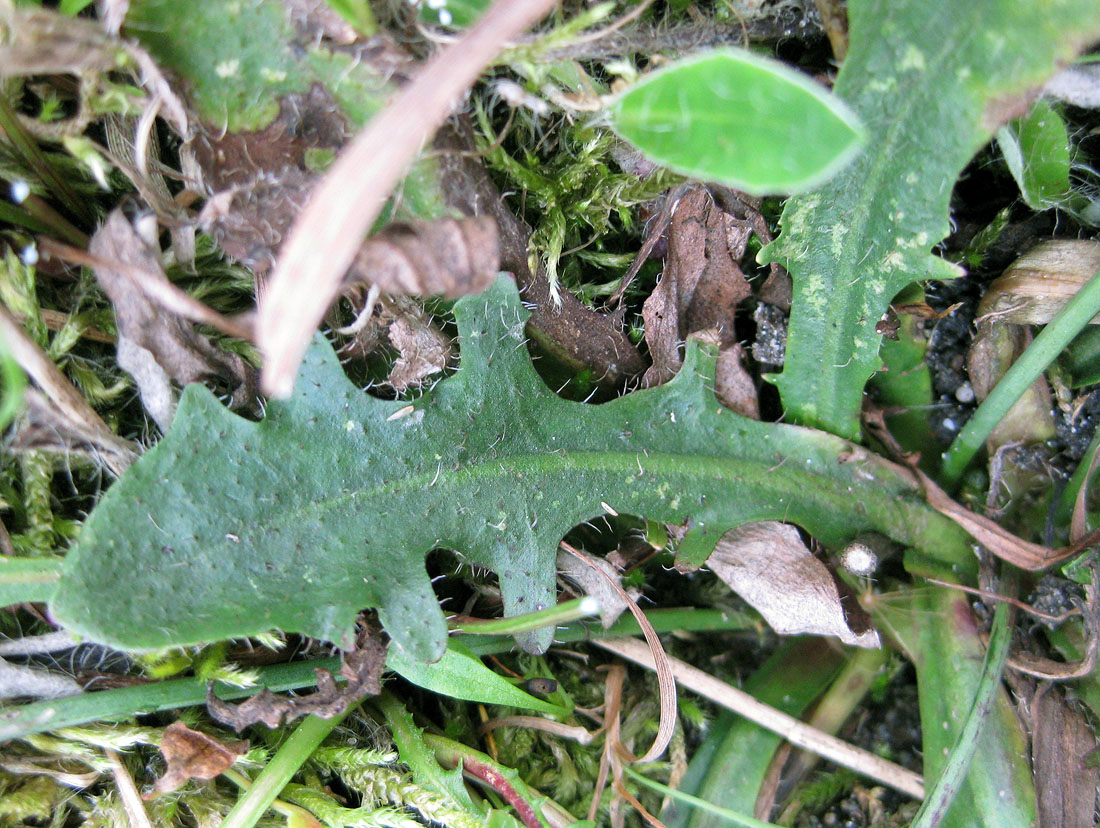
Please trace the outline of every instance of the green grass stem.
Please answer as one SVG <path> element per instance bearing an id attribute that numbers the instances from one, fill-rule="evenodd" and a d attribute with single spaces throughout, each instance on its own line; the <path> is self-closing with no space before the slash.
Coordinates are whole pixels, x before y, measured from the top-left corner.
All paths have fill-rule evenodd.
<path id="1" fill-rule="evenodd" d="M 220 828 L 253 828 L 263 815 L 272 805 L 285 786 L 337 725 L 358 705 L 357 701 L 342 713 L 327 719 L 312 715 L 306 716 L 255 779 L 226 817 Z"/>
<path id="2" fill-rule="evenodd" d="M 79 695 L 13 707 L 0 711 L 0 742 L 27 735 L 96 721 L 117 719 L 134 715 L 204 704 L 206 695 L 206 683 L 196 678 L 184 678 Z M 260 684 L 277 693 L 316 685 L 315 669 L 339 670 L 340 657 L 329 658 L 272 666 L 260 670 Z M 234 700 L 255 694 L 257 687 L 243 688 L 219 684 L 216 693 L 222 700 Z"/>
<path id="3" fill-rule="evenodd" d="M 729 809 L 714 805 L 704 800 L 669 787 L 646 777 L 626 765 L 624 772 L 635 781 L 651 789 L 710 814 L 745 828 L 779 828 L 774 823 L 766 822 L 753 817 L 735 812 Z"/>
<path id="4" fill-rule="evenodd" d="M 546 627 L 566 624 L 594 614 L 599 611 L 599 604 L 592 598 L 586 597 L 563 602 L 547 609 L 517 616 L 475 621 L 454 621 L 449 624 L 452 631 L 470 635 L 513 635 Z"/>
<path id="5" fill-rule="evenodd" d="M 928 792 L 910 828 L 934 828 L 941 823 L 966 778 L 970 765 L 978 746 L 983 727 L 989 720 L 1000 684 L 1009 649 L 1011 634 L 1008 624 L 1009 605 L 1002 602 L 997 606 L 976 695 L 966 720 L 943 770 Z"/>
<path id="6" fill-rule="evenodd" d="M 1100 310 L 1100 278 L 1098 273 L 1079 291 L 1043 330 L 1021 356 L 1009 369 L 959 433 L 945 454 L 941 474 L 941 484 L 950 490 L 957 485 L 970 462 L 978 452 L 990 434 L 1015 403 L 1049 365 Z"/>
<path id="7" fill-rule="evenodd" d="M 206 696 L 206 683 L 196 678 L 183 678 L 97 692 L 0 709 L 0 742 L 28 735 L 86 723 L 203 704 Z M 700 632 L 718 630 L 753 629 L 753 619 L 710 609 L 675 608 L 650 611 L 647 616 L 659 633 L 680 630 Z M 341 661 L 337 656 L 320 659 L 266 667 L 259 670 L 259 684 L 279 693 L 316 685 L 315 669 L 338 670 Z M 632 617 L 624 616 L 606 631 L 598 624 L 573 623 L 557 631 L 555 641 L 565 643 L 600 637 L 620 637 L 640 634 L 640 628 Z M 509 636 L 471 636 L 464 642 L 478 656 L 509 651 L 516 642 Z M 234 700 L 252 695 L 257 688 L 242 688 L 218 683 L 216 693 L 222 700 Z"/>

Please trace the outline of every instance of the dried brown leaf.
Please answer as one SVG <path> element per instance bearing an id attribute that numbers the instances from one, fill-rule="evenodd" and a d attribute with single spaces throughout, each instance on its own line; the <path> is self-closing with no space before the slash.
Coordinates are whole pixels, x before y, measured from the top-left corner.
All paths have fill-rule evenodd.
<path id="1" fill-rule="evenodd" d="M 92 424 L 73 419 L 61 409 L 51 404 L 43 394 L 32 388 L 25 391 L 23 410 L 8 445 L 9 450 L 15 453 L 42 451 L 61 456 L 78 455 L 103 464 L 118 474 L 137 458 L 138 447 L 120 439 L 105 427 L 99 428 Z"/>
<path id="2" fill-rule="evenodd" d="M 61 74 L 105 71 L 117 67 L 120 50 L 119 42 L 105 33 L 96 21 L 87 18 L 66 16 L 42 9 L 14 8 L 5 2 L 0 8 L 0 76 Z"/>
<path id="3" fill-rule="evenodd" d="M 919 482 L 929 504 L 938 511 L 951 518 L 992 554 L 1018 567 L 1031 571 L 1041 570 L 1068 559 L 1079 553 L 1091 537 L 1087 536 L 1069 547 L 1054 549 L 1023 540 L 984 516 L 971 511 L 954 501 L 933 481 L 916 468 L 911 467 Z"/>
<path id="4" fill-rule="evenodd" d="M 807 548 L 793 526 L 776 522 L 761 522 L 744 525 L 725 534 L 706 563 L 725 583 L 758 611 L 779 634 L 805 633 L 834 636 L 847 644 L 871 648 L 880 646 L 878 634 L 869 625 L 857 606 L 843 602 L 836 581 L 825 565 Z"/>
<path id="5" fill-rule="evenodd" d="M 352 281 L 361 280 L 379 287 L 384 294 L 442 295 L 452 298 L 485 290 L 496 278 L 500 269 L 499 244 L 496 223 L 489 216 L 457 220 L 448 218 L 430 222 L 393 223 L 370 239 L 360 248 L 352 267 Z"/>
<path id="6" fill-rule="evenodd" d="M 635 757 L 618 742 L 616 753 L 619 759 L 628 762 L 650 762 L 660 757 L 668 747 L 675 729 L 677 705 L 675 681 L 668 656 L 652 624 L 638 606 L 614 580 L 610 578 L 594 563 L 594 559 L 563 541 L 560 547 L 587 565 L 604 578 L 626 603 L 641 628 L 651 655 L 658 681 L 661 709 L 658 730 L 648 751 L 641 757 Z M 608 739 L 614 747 L 618 740 L 617 719 L 610 718 Z"/>
<path id="7" fill-rule="evenodd" d="M 387 379 L 388 383 L 399 393 L 419 384 L 433 375 L 442 372 L 452 359 L 454 351 L 451 339 L 431 322 L 430 317 L 420 305 L 406 297 L 395 297 L 382 301 L 382 319 L 389 322 L 387 334 L 392 345 L 399 353 Z"/>
<path id="8" fill-rule="evenodd" d="M 340 673 L 347 681 L 343 687 L 337 686 L 335 676 L 327 670 L 316 669 L 318 691 L 308 696 L 291 698 L 278 695 L 265 688 L 241 704 L 228 703 L 215 696 L 212 684 L 207 691 L 207 710 L 214 719 L 239 731 L 252 724 L 262 723 L 273 729 L 306 715 L 316 715 L 322 718 L 330 718 L 342 714 L 352 704 L 365 697 L 381 693 L 381 677 L 384 671 L 387 644 L 382 642 L 378 633 L 361 634 L 356 650 L 346 653 Z"/>
<path id="9" fill-rule="evenodd" d="M 710 330 L 720 351 L 716 370 L 716 391 L 722 404 L 747 416 L 759 417 L 755 385 L 742 363 L 743 354 L 734 334 L 734 317 L 737 307 L 752 292 L 738 264 L 753 230 L 751 223 L 738 219 L 720 207 L 706 188 L 695 188 L 680 198 L 671 217 L 666 262 L 661 280 L 643 307 L 647 343 L 653 363 L 642 380 L 649 387 L 662 384 L 673 377 L 682 364 L 681 345 L 688 335 Z"/>
<path id="10" fill-rule="evenodd" d="M 105 464 L 114 474 L 121 475 L 137 456 L 137 447 L 114 434 L 103 420 L 68 379 L 7 310 L 0 304 L 0 338 L 14 359 L 49 399 L 49 406 L 44 399 L 28 391 L 28 400 L 37 404 L 38 421 L 51 424 L 62 435 L 76 434 L 81 442 L 93 446 Z"/>
<path id="11" fill-rule="evenodd" d="M 721 403 L 728 408 L 746 417 L 753 419 L 760 419 L 758 392 L 752 376 L 744 365 L 744 354 L 742 346 L 735 342 L 720 349 L 716 366 L 715 393 Z"/>
<path id="12" fill-rule="evenodd" d="M 167 727 L 163 734 L 160 749 L 167 765 L 166 773 L 155 782 L 154 792 L 158 794 L 176 791 L 191 779 L 207 780 L 216 777 L 233 765 L 236 760 L 248 750 L 249 742 L 222 742 L 214 737 L 188 727 L 180 720 Z"/>
<path id="13" fill-rule="evenodd" d="M 979 323 L 977 333 L 967 353 L 967 368 L 974 394 L 979 402 L 983 401 L 1016 360 L 1031 342 L 1031 334 L 1026 328 L 990 318 Z M 1001 420 L 987 439 L 986 443 L 991 455 L 1002 446 L 1015 443 L 1036 443 L 1052 438 L 1056 434 L 1052 413 L 1053 405 L 1049 384 L 1045 376 L 1039 376 Z"/>
<path id="14" fill-rule="evenodd" d="M 606 559 L 591 557 L 584 561 L 564 550 L 559 550 L 557 558 L 557 567 L 560 574 L 575 585 L 586 594 L 595 598 L 599 602 L 601 623 L 604 629 L 608 629 L 629 606 L 629 600 L 637 601 L 641 593 L 637 589 L 625 590 L 621 587 L 621 573 Z"/>
<path id="15" fill-rule="evenodd" d="M 239 407 L 252 404 L 256 391 L 254 370 L 238 355 L 223 351 L 195 330 L 191 323 L 150 301 L 114 263 L 138 268 L 152 278 L 167 282 L 158 260 L 119 208 L 115 209 L 93 238 L 89 250 L 101 263 L 95 269 L 98 281 L 114 306 L 118 331 L 118 363 L 134 377 L 146 408 L 162 429 L 166 430 L 174 413 L 177 396 L 171 382 L 182 385 L 215 379 L 228 383 L 232 391 L 233 406 Z"/>

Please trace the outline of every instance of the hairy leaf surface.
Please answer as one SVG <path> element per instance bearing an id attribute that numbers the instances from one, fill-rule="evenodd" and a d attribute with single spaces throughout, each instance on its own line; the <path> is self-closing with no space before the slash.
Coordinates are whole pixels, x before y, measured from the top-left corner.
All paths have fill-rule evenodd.
<path id="1" fill-rule="evenodd" d="M 956 525 L 929 509 L 898 468 L 838 438 L 806 429 L 751 421 L 719 406 L 712 391 L 714 355 L 695 342 L 674 381 L 597 406 L 562 400 L 547 388 L 533 369 L 524 341 L 525 313 L 511 279 L 502 276 L 493 289 L 457 303 L 462 368 L 413 404 L 371 398 L 347 380 L 331 347 L 320 338 L 311 350 L 292 399 L 269 404 L 265 420 L 255 424 L 230 413 L 201 385 L 187 387 L 170 432 L 106 493 L 85 524 L 76 547 L 68 554 L 50 610 L 72 631 L 124 649 L 140 650 L 245 636 L 276 628 L 347 644 L 357 611 L 375 606 L 394 641 L 415 659 L 436 660 L 443 654 L 447 630 L 424 566 L 425 553 L 446 547 L 498 573 L 508 615 L 535 610 L 553 604 L 557 542 L 571 527 L 612 510 L 691 525 L 690 535 L 705 542 L 744 522 L 781 519 L 801 525 L 826 544 L 835 545 L 872 528 L 935 557 L 966 556 L 965 536 Z M 546 648 L 552 631 L 544 629 L 521 640 L 529 648 Z"/>
<path id="2" fill-rule="evenodd" d="M 1003 120 L 1019 113 L 1024 95 L 1072 57 L 1100 28 L 1100 6 L 1090 0 L 1053 0 L 1041 3 L 1000 0 L 929 4 L 923 0 L 851 0 L 851 47 L 833 90 L 859 114 L 870 137 L 862 154 L 822 188 L 790 200 L 783 211 L 781 237 L 764 251 L 761 258 L 783 264 L 793 274 L 794 290 L 785 367 L 777 382 L 788 414 L 799 422 L 850 438 L 857 438 L 863 386 L 880 365 L 878 323 L 892 298 L 911 281 L 956 277 L 962 270 L 929 253 L 949 230 L 949 197 L 961 170 Z"/>

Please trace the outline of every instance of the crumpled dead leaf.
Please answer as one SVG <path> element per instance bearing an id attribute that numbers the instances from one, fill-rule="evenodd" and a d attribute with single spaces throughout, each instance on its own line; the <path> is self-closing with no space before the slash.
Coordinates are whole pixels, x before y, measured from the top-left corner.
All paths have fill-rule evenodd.
<path id="1" fill-rule="evenodd" d="M 797 529 L 787 524 L 769 521 L 744 525 L 724 534 L 706 564 L 712 571 L 760 613 L 774 630 L 782 635 L 806 633 L 835 636 L 846 644 L 868 648 L 880 647 L 879 635 L 870 626 L 866 616 L 855 602 L 843 602 L 834 577 L 803 543 Z"/>
<path id="2" fill-rule="evenodd" d="M 1032 341 L 1032 336 L 1026 327 L 1007 324 L 993 316 L 978 322 L 976 335 L 967 353 L 967 370 L 976 399 L 981 403 Z M 1017 401 L 989 435 L 985 443 L 991 455 L 1000 447 L 1016 443 L 1032 444 L 1052 439 L 1055 433 L 1052 396 L 1046 376 L 1041 374 Z"/>
<path id="3" fill-rule="evenodd" d="M 384 294 L 444 295 L 450 298 L 483 291 L 496 279 L 500 269 L 500 257 L 497 225 L 491 217 L 482 216 L 463 219 L 444 218 L 434 221 L 396 222 L 388 226 L 361 246 L 349 272 L 350 282 L 362 281 L 378 286 Z"/>
<path id="4" fill-rule="evenodd" d="M 188 727 L 180 720 L 165 729 L 161 740 L 160 749 L 167 766 L 166 773 L 156 781 L 153 795 L 176 791 L 191 779 L 207 780 L 216 777 L 233 765 L 236 760 L 248 750 L 249 742 L 222 742 L 214 737 Z M 147 795 L 146 800 L 153 796 Z"/>
<path id="5" fill-rule="evenodd" d="M 232 390 L 232 407 L 251 405 L 256 397 L 256 373 L 239 355 L 223 351 L 195 330 L 191 323 L 151 302 L 147 295 L 135 289 L 131 279 L 106 263 L 114 262 L 139 269 L 151 277 L 168 281 L 157 258 L 120 209 L 115 209 L 96 233 L 88 250 L 104 264 L 95 268 L 97 279 L 114 306 L 118 331 L 118 361 L 135 379 L 146 409 L 163 431 L 170 425 L 178 396 L 171 382 L 181 385 L 214 379 L 226 382 Z"/>
<path id="6" fill-rule="evenodd" d="M 391 343 L 398 351 L 398 356 L 387 378 L 388 383 L 399 393 L 419 384 L 433 375 L 442 372 L 452 360 L 454 352 L 452 340 L 432 322 L 430 316 L 418 303 L 407 297 L 396 296 L 382 301 L 381 320 L 388 323 L 387 335 Z"/>
<path id="7" fill-rule="evenodd" d="M 273 729 L 306 715 L 316 715 L 322 718 L 331 718 L 341 714 L 353 703 L 368 696 L 377 695 L 381 690 L 381 677 L 384 671 L 387 647 L 377 632 L 360 634 L 356 650 L 346 653 L 339 674 L 348 680 L 343 687 L 337 686 L 335 676 L 327 670 L 316 669 L 318 691 L 308 696 L 291 698 L 275 694 L 266 688 L 238 705 L 226 702 L 214 695 L 212 683 L 207 691 L 207 711 L 214 719 L 239 731 L 252 724 L 262 723 Z"/>
<path id="8" fill-rule="evenodd" d="M 587 562 L 560 548 L 557 558 L 557 571 L 586 594 L 597 599 L 599 603 L 601 623 L 605 630 L 610 628 L 622 613 L 630 607 L 623 593 L 636 602 L 641 593 L 636 589 L 617 591 L 612 584 L 619 584 L 621 589 L 621 574 L 612 563 L 603 558 L 588 556 Z M 596 571 L 593 567 L 598 567 L 604 574 Z"/>
<path id="9" fill-rule="evenodd" d="M 681 346 L 688 334 L 714 330 L 720 353 L 716 376 L 716 391 L 721 402 L 732 409 L 752 418 L 760 417 L 754 383 L 741 363 L 741 349 L 735 340 L 734 317 L 738 304 L 751 294 L 751 289 L 740 268 L 739 263 L 753 230 L 751 224 L 737 219 L 718 206 L 708 190 L 700 187 L 689 192 L 680 199 L 671 218 L 666 262 L 660 283 L 642 307 L 646 339 L 653 363 L 642 379 L 647 388 L 663 384 L 674 376 L 682 364 Z"/>

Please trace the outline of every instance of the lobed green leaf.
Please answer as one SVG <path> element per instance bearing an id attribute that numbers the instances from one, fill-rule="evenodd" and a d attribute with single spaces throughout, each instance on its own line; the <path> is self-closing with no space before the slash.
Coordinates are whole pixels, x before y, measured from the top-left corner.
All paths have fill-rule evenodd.
<path id="1" fill-rule="evenodd" d="M 460 370 L 412 404 L 372 398 L 347 380 L 331 347 L 321 339 L 310 349 L 292 399 L 270 403 L 265 420 L 251 423 L 229 412 L 201 385 L 187 387 L 170 432 L 109 489 L 89 517 L 68 556 L 50 606 L 56 620 L 83 636 L 134 651 L 242 637 L 277 628 L 349 645 L 357 612 L 374 606 L 394 642 L 416 660 L 435 661 L 444 654 L 447 631 L 423 562 L 432 549 L 449 548 L 498 574 L 507 615 L 520 614 L 554 604 L 557 543 L 570 528 L 609 510 L 690 526 L 714 539 L 745 521 L 784 520 L 801 525 L 826 545 L 840 545 L 863 531 L 876 530 L 931 556 L 967 566 L 970 558 L 962 529 L 929 508 L 905 472 L 844 440 L 801 428 L 749 420 L 721 407 L 712 392 L 714 353 L 693 341 L 679 376 L 671 383 L 596 406 L 562 400 L 546 387 L 531 365 L 524 338 L 525 312 L 512 280 L 502 277 L 492 289 L 456 303 L 462 362 Z M 552 629 L 519 635 L 520 643 L 536 651 L 550 645 Z"/>

